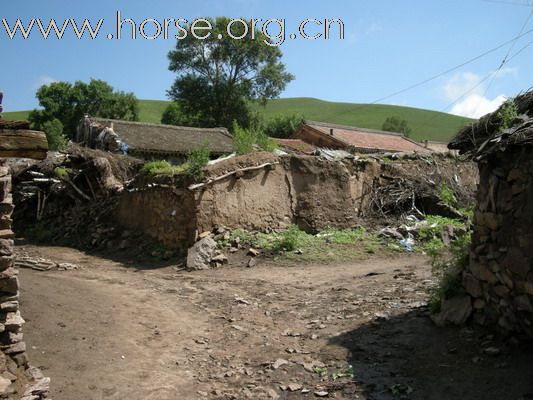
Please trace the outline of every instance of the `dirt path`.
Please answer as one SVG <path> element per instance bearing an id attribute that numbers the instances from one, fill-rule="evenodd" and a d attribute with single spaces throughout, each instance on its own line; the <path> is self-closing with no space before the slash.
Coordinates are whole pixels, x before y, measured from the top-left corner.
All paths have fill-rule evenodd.
<path id="1" fill-rule="evenodd" d="M 515 348 L 494 338 L 470 329 L 438 329 L 429 321 L 425 304 L 430 275 L 427 261 L 421 257 L 403 255 L 395 259 L 376 259 L 341 265 L 313 265 L 285 267 L 262 263 L 254 268 L 224 268 L 214 271 L 176 272 L 170 267 L 152 270 L 143 270 L 84 254 L 69 248 L 24 246 L 20 251 L 62 262 L 72 262 L 84 267 L 79 270 L 59 272 L 21 271 L 22 311 L 27 322 L 25 329 L 30 360 L 52 378 L 52 397 L 56 400 L 89 399 L 301 399 L 324 397 L 340 399 L 383 399 L 402 398 L 425 399 L 525 399 L 533 393 L 533 377 L 529 367 L 533 353 L 530 348 Z M 497 348 L 501 353 L 494 358 L 483 353 L 487 347 Z"/>

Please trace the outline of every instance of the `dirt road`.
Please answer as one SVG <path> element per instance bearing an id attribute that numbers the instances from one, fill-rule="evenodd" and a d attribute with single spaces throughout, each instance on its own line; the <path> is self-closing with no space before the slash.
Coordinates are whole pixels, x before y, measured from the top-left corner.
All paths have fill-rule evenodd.
<path id="1" fill-rule="evenodd" d="M 27 322 L 24 329 L 30 360 L 52 378 L 52 398 L 56 400 L 119 399 L 123 400 L 230 399 L 307 399 L 319 398 L 354 399 L 533 399 L 532 348 L 516 347 L 500 339 L 469 328 L 438 329 L 430 322 L 425 304 L 431 274 L 426 259 L 418 256 L 400 256 L 395 259 L 375 259 L 339 265 L 278 266 L 265 261 L 252 268 L 224 268 L 212 271 L 177 272 L 170 266 L 157 269 L 144 269 L 85 254 L 69 248 L 23 246 L 17 251 L 82 266 L 79 270 L 42 272 L 30 270 L 21 270 L 22 312 Z M 486 348 L 496 348 L 500 354 L 487 356 Z"/>

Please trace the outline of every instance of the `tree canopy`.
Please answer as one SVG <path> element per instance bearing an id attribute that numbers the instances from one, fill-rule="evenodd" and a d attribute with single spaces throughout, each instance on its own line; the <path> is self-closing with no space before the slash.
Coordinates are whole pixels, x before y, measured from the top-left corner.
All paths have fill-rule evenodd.
<path id="1" fill-rule="evenodd" d="M 228 35 L 227 28 L 231 20 L 225 16 L 214 19 L 206 19 L 212 27 L 209 37 L 201 40 L 189 35 L 182 39 L 178 39 L 175 49 L 169 52 L 168 57 L 170 62 L 169 70 L 177 73 L 177 78 L 168 92 L 169 97 L 179 103 L 184 120 L 189 124 L 204 127 L 221 126 L 231 128 L 234 120 L 242 127 L 249 126 L 251 118 L 250 101 L 262 102 L 277 97 L 294 77 L 285 70 L 285 66 L 281 61 L 282 54 L 279 48 L 269 44 L 268 38 L 257 28 L 252 29 L 240 23 L 231 24 L 231 31 L 234 37 L 244 36 L 242 39 L 233 39 Z"/>
<path id="2" fill-rule="evenodd" d="M 397 116 L 393 116 L 388 118 L 383 122 L 382 130 L 392 132 L 403 133 L 407 137 L 411 136 L 412 130 L 408 125 L 407 121 Z"/>
<path id="3" fill-rule="evenodd" d="M 56 120 L 62 124 L 65 135 L 70 138 L 74 137 L 77 125 L 84 114 L 105 118 L 132 120 L 138 120 L 138 102 L 134 94 L 114 90 L 112 86 L 101 80 L 92 79 L 88 84 L 80 81 L 74 83 L 64 82 L 56 82 L 42 86 L 37 91 L 36 96 L 42 109 L 34 110 L 30 113 L 29 118 L 35 129 L 43 129 L 46 123 Z"/>

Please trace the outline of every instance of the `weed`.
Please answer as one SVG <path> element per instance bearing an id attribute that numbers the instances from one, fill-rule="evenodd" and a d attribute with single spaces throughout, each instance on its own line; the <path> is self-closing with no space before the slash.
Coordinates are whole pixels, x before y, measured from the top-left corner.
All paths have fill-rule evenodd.
<path id="1" fill-rule="evenodd" d="M 335 382 L 338 379 L 344 378 L 348 378 L 353 379 L 355 375 L 353 369 L 354 368 L 350 365 L 349 367 L 342 371 L 332 374 L 332 378 Z"/>
<path id="2" fill-rule="evenodd" d="M 327 376 L 328 372 L 327 368 L 323 367 L 314 367 L 312 371 L 321 377 Z"/>
<path id="3" fill-rule="evenodd" d="M 503 130 L 510 128 L 513 124 L 515 120 L 518 116 L 518 109 L 514 100 L 515 99 L 507 99 L 501 108 L 497 115 L 501 121 L 500 125 L 500 129 Z"/>
<path id="4" fill-rule="evenodd" d="M 54 170 L 54 175 L 60 179 L 64 179 L 68 177 L 70 170 L 66 168 L 60 167 L 56 167 Z"/>
<path id="5" fill-rule="evenodd" d="M 175 175 L 184 174 L 188 169 L 188 164 L 174 165 L 170 164 L 169 162 L 164 160 L 154 161 L 145 163 L 142 168 L 142 171 L 148 174 L 157 175 Z"/>
<path id="6" fill-rule="evenodd" d="M 195 177 L 199 179 L 203 178 L 203 169 L 208 163 L 210 159 L 210 151 L 207 143 L 204 143 L 200 148 L 193 150 L 188 154 L 186 163 L 188 167 L 187 170 L 187 174 L 191 176 Z"/>
<path id="7" fill-rule="evenodd" d="M 235 123 L 233 129 L 234 143 L 234 147 L 237 154 L 239 155 L 251 153 L 257 149 L 270 152 L 274 151 L 277 147 L 276 143 L 265 134 L 262 130 L 255 128 L 243 129 Z"/>
<path id="8" fill-rule="evenodd" d="M 447 183 L 442 182 L 440 188 L 440 198 L 443 203 L 449 207 L 453 207 L 456 205 L 457 201 L 454 191 L 445 184 Z"/>

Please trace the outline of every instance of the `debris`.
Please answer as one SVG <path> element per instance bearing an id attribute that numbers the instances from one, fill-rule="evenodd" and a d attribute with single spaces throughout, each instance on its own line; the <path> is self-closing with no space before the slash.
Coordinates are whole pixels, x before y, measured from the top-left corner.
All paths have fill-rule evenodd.
<path id="1" fill-rule="evenodd" d="M 387 227 L 382 229 L 381 229 L 378 234 L 379 237 L 394 238 L 392 239 L 402 240 L 405 238 L 404 237 L 398 230 L 394 228 Z"/>
<path id="2" fill-rule="evenodd" d="M 320 397 L 327 397 L 329 394 L 329 392 L 325 391 L 315 391 L 314 394 L 315 396 Z"/>
<path id="3" fill-rule="evenodd" d="M 258 264 L 257 263 L 256 259 L 252 257 L 253 258 L 250 258 L 247 264 L 247 267 L 250 268 L 254 267 Z"/>
<path id="4" fill-rule="evenodd" d="M 248 251 L 247 255 L 249 255 L 253 257 L 255 257 L 259 255 L 260 253 L 259 251 L 251 247 L 250 247 Z"/>

